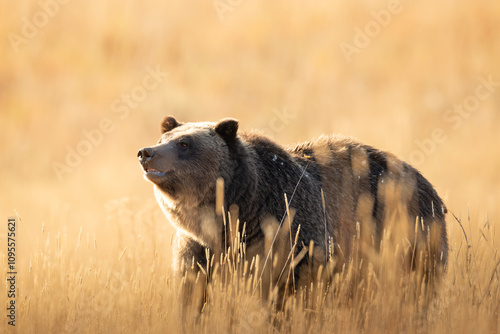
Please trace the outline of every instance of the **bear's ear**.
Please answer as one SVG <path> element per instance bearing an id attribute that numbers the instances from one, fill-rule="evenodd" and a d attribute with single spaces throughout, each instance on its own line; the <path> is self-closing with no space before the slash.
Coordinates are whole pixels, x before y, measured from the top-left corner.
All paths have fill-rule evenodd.
<path id="1" fill-rule="evenodd" d="M 237 137 L 236 136 L 238 128 L 238 121 L 235 119 L 227 118 L 219 121 L 215 126 L 215 130 L 217 134 L 227 141 L 232 140 Z"/>
<path id="2" fill-rule="evenodd" d="M 163 134 L 181 125 L 181 123 L 177 122 L 177 120 L 172 116 L 167 116 L 162 120 L 161 125 L 161 133 Z"/>

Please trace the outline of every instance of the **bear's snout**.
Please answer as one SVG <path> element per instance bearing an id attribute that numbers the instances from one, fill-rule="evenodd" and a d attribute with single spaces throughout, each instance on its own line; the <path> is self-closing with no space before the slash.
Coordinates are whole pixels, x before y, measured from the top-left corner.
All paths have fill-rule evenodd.
<path id="1" fill-rule="evenodd" d="M 138 151 L 137 155 L 141 164 L 143 165 L 150 161 L 154 155 L 154 152 L 152 148 L 148 147 L 149 148 L 142 148 Z"/>

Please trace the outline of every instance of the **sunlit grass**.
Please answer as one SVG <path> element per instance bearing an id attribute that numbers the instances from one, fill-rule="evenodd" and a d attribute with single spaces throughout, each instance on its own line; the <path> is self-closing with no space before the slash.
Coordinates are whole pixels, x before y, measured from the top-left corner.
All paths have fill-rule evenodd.
<path id="1" fill-rule="evenodd" d="M 379 253 L 380 268 L 365 261 L 364 276 L 353 275 L 364 265 L 349 263 L 329 281 L 314 280 L 287 299 L 280 313 L 270 302 L 276 298 L 272 291 L 269 300 L 262 300 L 263 282 L 262 275 L 254 269 L 259 266 L 259 261 L 245 259 L 243 244 L 212 262 L 212 276 L 207 292 L 207 301 L 199 318 L 190 320 L 186 327 L 191 332 L 270 332 L 283 330 L 294 333 L 312 330 L 323 332 L 425 332 L 434 333 L 477 330 L 483 333 L 497 332 L 499 324 L 498 303 L 500 297 L 499 262 L 499 239 L 493 226 L 487 222 L 471 229 L 480 236 L 464 235 L 461 229 L 456 229 L 450 237 L 451 252 L 447 272 L 435 297 L 427 301 L 425 289 L 415 290 L 415 276 L 400 269 L 401 249 L 392 245 Z M 174 288 L 172 273 L 163 250 L 170 246 L 170 240 L 156 234 L 138 236 L 133 231 L 132 225 L 139 224 L 157 231 L 148 220 L 138 216 L 131 222 L 118 227 L 117 220 L 111 223 L 114 228 L 121 230 L 120 243 L 129 247 L 115 248 L 108 260 L 102 261 L 100 247 L 92 235 L 86 235 L 83 229 L 75 237 L 63 232 L 51 233 L 44 231 L 30 257 L 29 262 L 22 263 L 19 272 L 19 329 L 25 332 L 134 332 L 139 331 L 162 332 L 167 328 L 174 332 L 180 332 L 182 327 L 177 300 L 179 290 Z M 197 279 L 205 280 L 210 270 L 204 268 Z M 76 244 L 68 242 L 74 237 L 78 238 Z M 466 227 L 475 222 L 460 222 Z M 287 255 L 278 250 L 278 256 Z"/>

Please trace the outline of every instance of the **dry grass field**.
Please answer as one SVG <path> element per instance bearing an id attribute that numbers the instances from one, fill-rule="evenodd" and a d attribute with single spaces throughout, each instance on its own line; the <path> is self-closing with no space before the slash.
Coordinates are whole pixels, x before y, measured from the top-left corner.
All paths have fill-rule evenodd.
<path id="1" fill-rule="evenodd" d="M 8 326 L 8 281 L 0 289 L 3 310 L 0 332 L 35 333 L 178 333 L 182 329 L 177 317 L 171 267 L 171 242 L 173 230 L 155 203 L 151 184 L 144 180 L 136 156 L 137 149 L 157 142 L 160 119 L 168 113 L 183 121 L 212 121 L 231 116 L 239 119 L 242 130 L 259 129 L 285 145 L 339 132 L 393 153 L 414 164 L 427 177 L 463 226 L 449 213 L 447 219 L 450 247 L 449 266 L 438 296 L 427 306 L 410 298 L 411 287 L 391 265 L 397 255 L 388 251 L 382 255 L 387 268 L 368 277 L 348 293 L 343 275 L 337 277 L 332 292 L 305 305 L 300 293 L 289 301 L 286 315 L 277 314 L 246 289 L 242 278 L 234 274 L 227 285 L 213 283 L 210 300 L 198 322 L 187 325 L 191 333 L 500 333 L 500 148 L 500 2 L 491 0 L 308 2 L 289 1 L 227 0 L 201 2 L 113 0 L 91 2 L 73 0 L 1 1 L 0 28 L 0 220 L 0 265 L 8 273 L 7 218 L 16 216 L 16 327 Z"/>

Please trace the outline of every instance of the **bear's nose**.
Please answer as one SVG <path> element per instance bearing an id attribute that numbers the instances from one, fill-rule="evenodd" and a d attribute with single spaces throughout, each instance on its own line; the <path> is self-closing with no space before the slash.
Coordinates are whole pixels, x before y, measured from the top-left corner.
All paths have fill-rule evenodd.
<path id="1" fill-rule="evenodd" d="M 154 153 L 153 149 L 148 147 L 149 148 L 142 148 L 138 151 L 137 155 L 141 163 L 145 163 L 151 159 L 154 155 Z"/>

